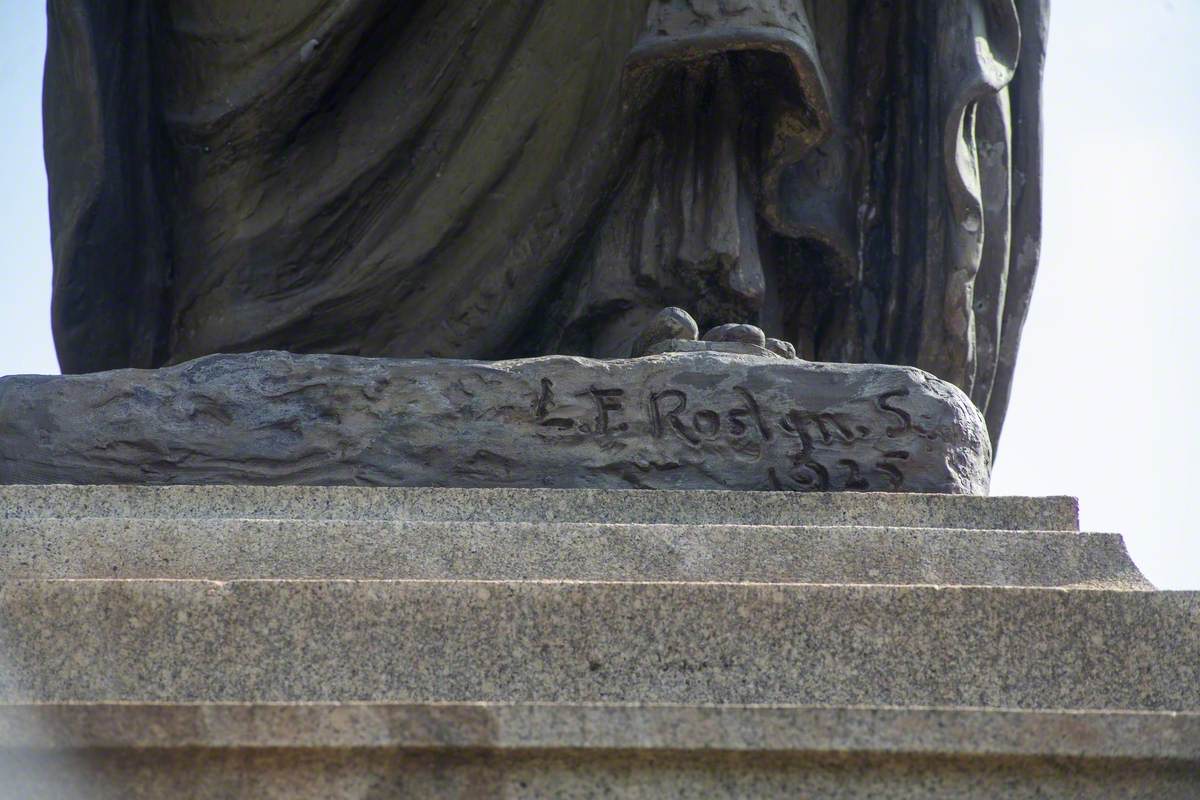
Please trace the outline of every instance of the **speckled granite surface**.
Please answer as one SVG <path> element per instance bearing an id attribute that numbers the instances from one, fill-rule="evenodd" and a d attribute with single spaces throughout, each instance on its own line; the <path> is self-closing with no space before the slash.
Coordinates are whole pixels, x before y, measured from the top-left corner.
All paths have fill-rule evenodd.
<path id="1" fill-rule="evenodd" d="M 345 750 L 194 749 L 167 750 L 124 749 L 103 753 L 0 753 L 10 791 L 19 797 L 71 800 L 225 800 L 232 797 L 259 800 L 328 800 L 335 797 L 362 800 L 400 800 L 410 798 L 454 800 L 634 798 L 640 800 L 783 798 L 830 800 L 1195 800 L 1200 790 L 1195 763 L 1113 759 L 981 758 L 899 755 L 894 756 L 622 751 L 597 752 L 509 753 L 372 748 Z"/>
<path id="2" fill-rule="evenodd" d="M 237 579 L 266 578 L 477 579 L 561 579 L 627 581 L 719 581 L 1027 586 L 1087 586 L 1095 588 L 1152 588 L 1129 559 L 1120 536 L 1112 534 L 878 527 L 452 522 L 356 520 L 110 519 L 0 519 L 0 577 L 175 578 Z"/>
<path id="3" fill-rule="evenodd" d="M 0 645 L 12 669 L 0 684 L 1 700 L 262 701 L 508 701 L 702 703 L 762 703 L 1200 711 L 1200 593 L 911 586 L 614 582 L 338 581 L 8 580 L 0 589 Z"/>
<path id="4" fill-rule="evenodd" d="M 405 704 L 346 703 L 336 704 L 72 704 L 0 704 L 0 747 L 48 749 L 144 747 L 171 748 L 351 748 L 533 750 L 622 750 L 916 754 L 939 755 L 950 752 L 973 757 L 1116 758 L 1184 761 L 1200 759 L 1200 712 L 1029 711 L 1012 709 L 706 705 L 445 703 Z"/>
<path id="5" fill-rule="evenodd" d="M 137 517 L 369 519 L 455 521 L 878 526 L 1004 530 L 1079 530 L 1078 500 L 1068 497 L 986 497 L 928 494 L 748 492 L 709 490 L 480 489 L 263 486 L 108 486 L 34 485 L 0 487 L 0 517 Z"/>
<path id="6" fill-rule="evenodd" d="M 39 487 L 0 487 L 0 785 L 21 797 L 110 798 L 692 797 L 935 798 L 1200 798 L 1200 593 L 1153 592 L 1128 559 L 1118 535 L 1080 533 L 1074 500 L 904 495 L 231 487 Z"/>
<path id="7" fill-rule="evenodd" d="M 887 797 L 1192 798 L 1200 787 L 1200 714 L 1033 712 L 989 709 L 495 705 L 305 705 L 98 705 L 0 706 L 0 763 L 31 796 L 106 797 L 612 797 Z"/>

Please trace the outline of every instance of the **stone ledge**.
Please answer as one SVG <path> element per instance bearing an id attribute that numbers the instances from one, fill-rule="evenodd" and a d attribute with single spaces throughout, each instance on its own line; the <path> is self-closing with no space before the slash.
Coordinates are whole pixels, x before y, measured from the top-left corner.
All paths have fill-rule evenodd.
<path id="1" fill-rule="evenodd" d="M 1020 756 L 1200 761 L 1200 713 L 939 708 L 622 705 L 584 704 L 149 704 L 0 704 L 0 749 L 213 748 L 384 748 L 411 749 L 736 751 L 857 754 L 870 753 L 972 756 Z"/>
<path id="2" fill-rule="evenodd" d="M 0 644 L 9 672 L 0 677 L 0 699 L 8 701 L 390 701 L 603 702 L 935 706 L 977 706 L 1006 708 L 1200 711 L 1200 593 L 963 587 L 772 584 L 471 581 L 321 581 L 13 580 L 0 583 Z"/>
<path id="3" fill-rule="evenodd" d="M 1112 534 L 875 527 L 456 522 L 357 520 L 109 519 L 0 518 L 0 578 L 136 578 L 229 579 L 292 578 L 673 581 L 729 581 L 814 583 L 1060 586 L 1145 590 L 1153 588 L 1132 564 L 1120 536 Z"/>
<path id="4" fill-rule="evenodd" d="M 748 492 L 721 490 L 516 489 L 398 488 L 379 487 L 62 485 L 0 485 L 0 517 L 88 517 L 361 519 L 453 521 L 705 524 L 844 525 L 1005 530 L 1079 530 L 1078 500 L 1071 497 L 986 497 L 935 494 Z"/>

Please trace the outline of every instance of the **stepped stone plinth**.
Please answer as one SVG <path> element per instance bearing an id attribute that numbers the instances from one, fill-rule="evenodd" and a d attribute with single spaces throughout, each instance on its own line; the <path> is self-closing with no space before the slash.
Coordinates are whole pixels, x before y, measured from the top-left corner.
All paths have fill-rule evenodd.
<path id="1" fill-rule="evenodd" d="M 54 257 L 53 324 L 63 376 L 0 376 L 0 797 L 181 798 L 605 797 L 1200 798 L 1200 594 L 1155 592 L 1112 533 L 1081 533 L 1072 500 L 985 498 L 1037 267 L 1041 226 L 1041 83 L 1048 1 L 923 3 L 379 1 L 51 3 L 44 98 Z"/>
<path id="2" fill-rule="evenodd" d="M 798 494 L 766 492 L 276 487 L 0 486 L 0 752 L 16 796 L 119 797 L 930 797 L 1193 798 L 1200 795 L 1200 594 L 1155 591 L 1130 561 L 1118 535 L 1080 532 L 1074 500 L 938 495 Z"/>

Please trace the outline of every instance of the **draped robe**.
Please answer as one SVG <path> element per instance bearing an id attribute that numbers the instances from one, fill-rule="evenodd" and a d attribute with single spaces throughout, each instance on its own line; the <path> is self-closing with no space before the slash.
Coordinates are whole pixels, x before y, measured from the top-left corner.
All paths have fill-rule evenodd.
<path id="1" fill-rule="evenodd" d="M 754 321 L 814 359 L 914 364 L 960 385 L 984 411 L 997 438 L 1037 262 L 1040 219 L 1040 84 L 1048 0 L 315 0 L 50 0 L 44 116 L 55 266 L 52 322 L 64 372 L 172 363 L 209 353 L 269 349 L 367 355 L 501 358 L 554 352 L 623 357 L 643 322 L 664 305 L 682 305 L 705 324 Z"/>

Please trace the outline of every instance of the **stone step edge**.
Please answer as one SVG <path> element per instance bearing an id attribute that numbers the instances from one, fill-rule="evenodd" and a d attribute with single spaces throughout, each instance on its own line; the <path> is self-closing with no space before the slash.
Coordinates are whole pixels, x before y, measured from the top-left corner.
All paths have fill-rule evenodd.
<path id="1" fill-rule="evenodd" d="M 786 531 L 815 531 L 879 533 L 889 531 L 943 534 L 1000 535 L 1005 534 L 1071 536 L 1100 536 L 1125 537 L 1120 531 L 1097 529 L 1026 528 L 989 528 L 943 525 L 914 525 L 871 523 L 840 523 L 720 522 L 669 521 L 665 522 L 627 521 L 614 522 L 554 519 L 545 520 L 415 519 L 372 517 L 238 516 L 66 515 L 5 516 L 0 513 L 0 526 L 34 526 L 67 523 L 108 524 L 130 523 L 139 524 L 189 524 L 212 526 L 235 523 L 244 524 L 286 524 L 300 526 L 389 526 L 406 527 L 427 526 L 451 528 L 457 526 L 516 528 L 539 528 L 577 527 L 586 529 L 605 528 L 643 528 L 655 530 L 670 528 L 710 530 L 733 529 L 757 532 Z"/>
<path id="2" fill-rule="evenodd" d="M 1165 590 L 1087 583 L 1064 585 L 978 584 L 928 582 L 924 583 L 754 580 L 636 579 L 524 578 L 395 578 L 315 577 L 194 578 L 185 577 L 0 577 L 0 587 L 27 587 L 51 584 L 121 585 L 127 587 L 142 584 L 190 586 L 202 584 L 221 591 L 241 585 L 277 584 L 380 585 L 429 585 L 477 587 L 507 587 L 548 586 L 555 587 L 722 588 L 786 589 L 791 590 L 836 588 L 878 590 L 928 590 L 936 592 L 976 592 L 999 593 L 1016 592 L 1061 594 L 1071 592 L 1107 593 L 1118 596 L 1139 595 L 1187 595 L 1200 593 L 1192 590 Z"/>
<path id="3" fill-rule="evenodd" d="M 827 521 L 836 517 L 850 524 L 857 518 L 883 520 L 934 520 L 920 527 L 947 527 L 1024 530 L 1079 530 L 1078 499 L 1066 496 L 1028 497 L 990 497 L 922 494 L 749 492 L 726 490 L 679 490 L 498 488 L 482 489 L 419 487 L 176 485 L 172 486 L 41 484 L 0 486 L 0 517 L 17 518 L 100 516 L 126 518 L 145 516 L 142 509 L 156 509 L 154 517 L 187 518 L 227 518 L 234 516 L 262 518 L 379 519 L 441 519 L 449 521 L 594 521 L 672 523 L 700 520 L 746 524 L 741 514 L 764 520 L 765 524 L 787 524 L 806 515 L 818 515 Z M 164 507 L 187 512 L 163 515 Z M 237 514 L 242 509 L 255 509 L 255 514 Z M 603 519 L 605 513 L 615 513 L 617 519 Z"/>
<path id="4" fill-rule="evenodd" d="M 992 709 L 960 707 L 673 705 L 521 703 L 129 703 L 0 703 L 0 750 L 116 749 L 120 748 L 303 749 L 391 748 L 457 750 L 637 750 L 911 754 L 980 757 L 1052 757 L 1200 761 L 1200 712 Z"/>
<path id="5" fill-rule="evenodd" d="M 46 518 L 0 518 L 0 579 L 87 578 L 246 580 L 251 579 L 525 579 L 753 582 L 1059 586 L 1088 586 L 1143 590 L 1155 589 L 1132 561 L 1123 537 L 1116 533 L 876 526 L 533 522 L 477 522 L 364 520 Z"/>

